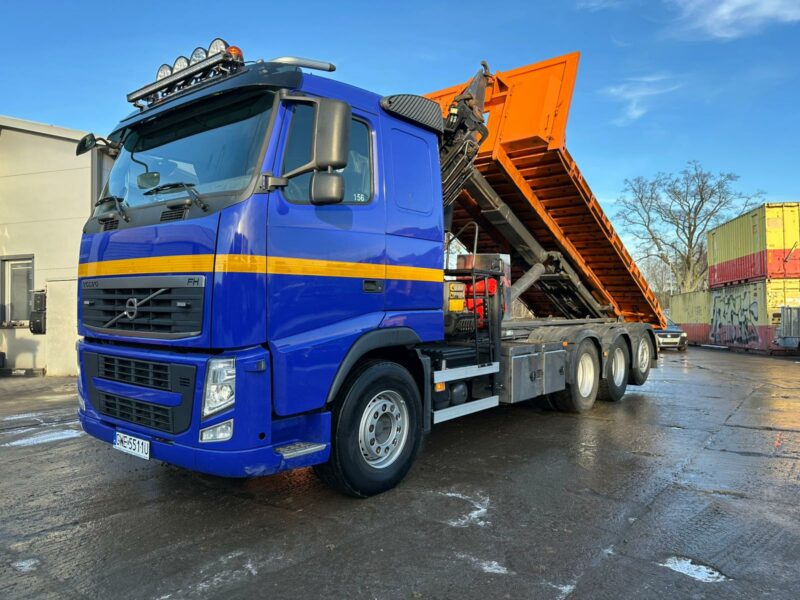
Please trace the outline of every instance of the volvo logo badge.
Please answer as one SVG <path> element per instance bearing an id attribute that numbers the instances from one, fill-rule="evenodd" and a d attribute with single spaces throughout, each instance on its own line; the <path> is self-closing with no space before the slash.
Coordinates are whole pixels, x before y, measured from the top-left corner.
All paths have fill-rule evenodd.
<path id="1" fill-rule="evenodd" d="M 138 303 L 136 297 L 132 297 L 127 299 L 125 306 L 124 314 L 129 320 L 133 320 L 136 318 L 138 311 Z"/>

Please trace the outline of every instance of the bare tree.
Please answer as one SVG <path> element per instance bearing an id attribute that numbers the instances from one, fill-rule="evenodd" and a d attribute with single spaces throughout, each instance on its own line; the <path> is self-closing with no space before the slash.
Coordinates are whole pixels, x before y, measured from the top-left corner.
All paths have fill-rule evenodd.
<path id="1" fill-rule="evenodd" d="M 618 199 L 619 210 L 615 217 L 622 223 L 623 229 L 637 241 L 637 251 L 640 261 L 656 260 L 669 269 L 679 292 L 695 291 L 704 287 L 707 275 L 706 233 L 711 228 L 723 221 L 745 211 L 761 198 L 761 192 L 749 196 L 733 188 L 739 176 L 732 173 L 714 174 L 703 169 L 699 162 L 691 160 L 679 174 L 659 174 L 650 180 L 642 177 L 626 180 L 622 197 Z"/>

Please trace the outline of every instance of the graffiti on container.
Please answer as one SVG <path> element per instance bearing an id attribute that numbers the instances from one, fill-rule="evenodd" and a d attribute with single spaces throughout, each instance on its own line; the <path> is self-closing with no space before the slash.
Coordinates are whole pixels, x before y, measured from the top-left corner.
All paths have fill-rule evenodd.
<path id="1" fill-rule="evenodd" d="M 747 288 L 727 293 L 713 295 L 712 313 L 710 337 L 712 343 L 723 345 L 744 345 L 761 342 L 758 330 L 759 304 L 755 295 Z"/>

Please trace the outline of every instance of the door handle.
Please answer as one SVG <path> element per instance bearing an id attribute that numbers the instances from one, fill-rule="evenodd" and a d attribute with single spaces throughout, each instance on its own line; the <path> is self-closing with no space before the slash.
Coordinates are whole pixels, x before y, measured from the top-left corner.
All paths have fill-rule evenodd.
<path id="1" fill-rule="evenodd" d="M 365 293 L 382 293 L 384 290 L 384 281 L 379 279 L 364 279 L 362 282 L 362 291 Z"/>

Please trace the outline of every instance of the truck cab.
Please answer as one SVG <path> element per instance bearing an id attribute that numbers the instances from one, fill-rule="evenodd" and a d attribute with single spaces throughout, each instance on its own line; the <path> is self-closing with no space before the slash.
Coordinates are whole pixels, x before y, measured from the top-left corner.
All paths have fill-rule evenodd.
<path id="1" fill-rule="evenodd" d="M 442 119 L 437 103 L 415 96 L 385 97 L 307 72 L 333 66 L 289 57 L 245 64 L 241 50 L 217 39 L 210 48 L 158 70 L 158 80 L 127 96 L 136 108 L 106 139 L 87 136 L 77 151 L 103 144 L 116 158 L 107 183 L 84 229 L 79 260 L 79 417 L 85 431 L 122 451 L 219 476 L 247 478 L 315 464 L 323 479 L 352 496 L 369 496 L 394 486 L 410 469 L 422 436 L 432 423 L 497 405 L 516 378 L 545 368 L 551 383 L 528 387 L 527 396 L 565 390 L 578 373 L 590 369 L 588 393 L 596 395 L 605 373 L 604 347 L 591 348 L 591 361 L 571 363 L 560 339 L 541 336 L 536 346 L 501 350 L 504 281 L 510 259 L 499 255 L 490 267 L 462 266 L 445 279 L 445 220 L 440 162 Z M 472 304 L 455 309 L 470 314 L 472 338 L 447 338 L 444 319 L 461 284 L 473 292 Z M 623 358 L 625 383 L 636 363 L 647 373 L 656 350 L 645 328 L 632 336 L 636 348 L 646 341 L 648 354 L 637 362 L 629 345 Z M 482 345 L 476 330 L 495 325 Z M 542 357 L 533 367 L 531 351 Z"/>

